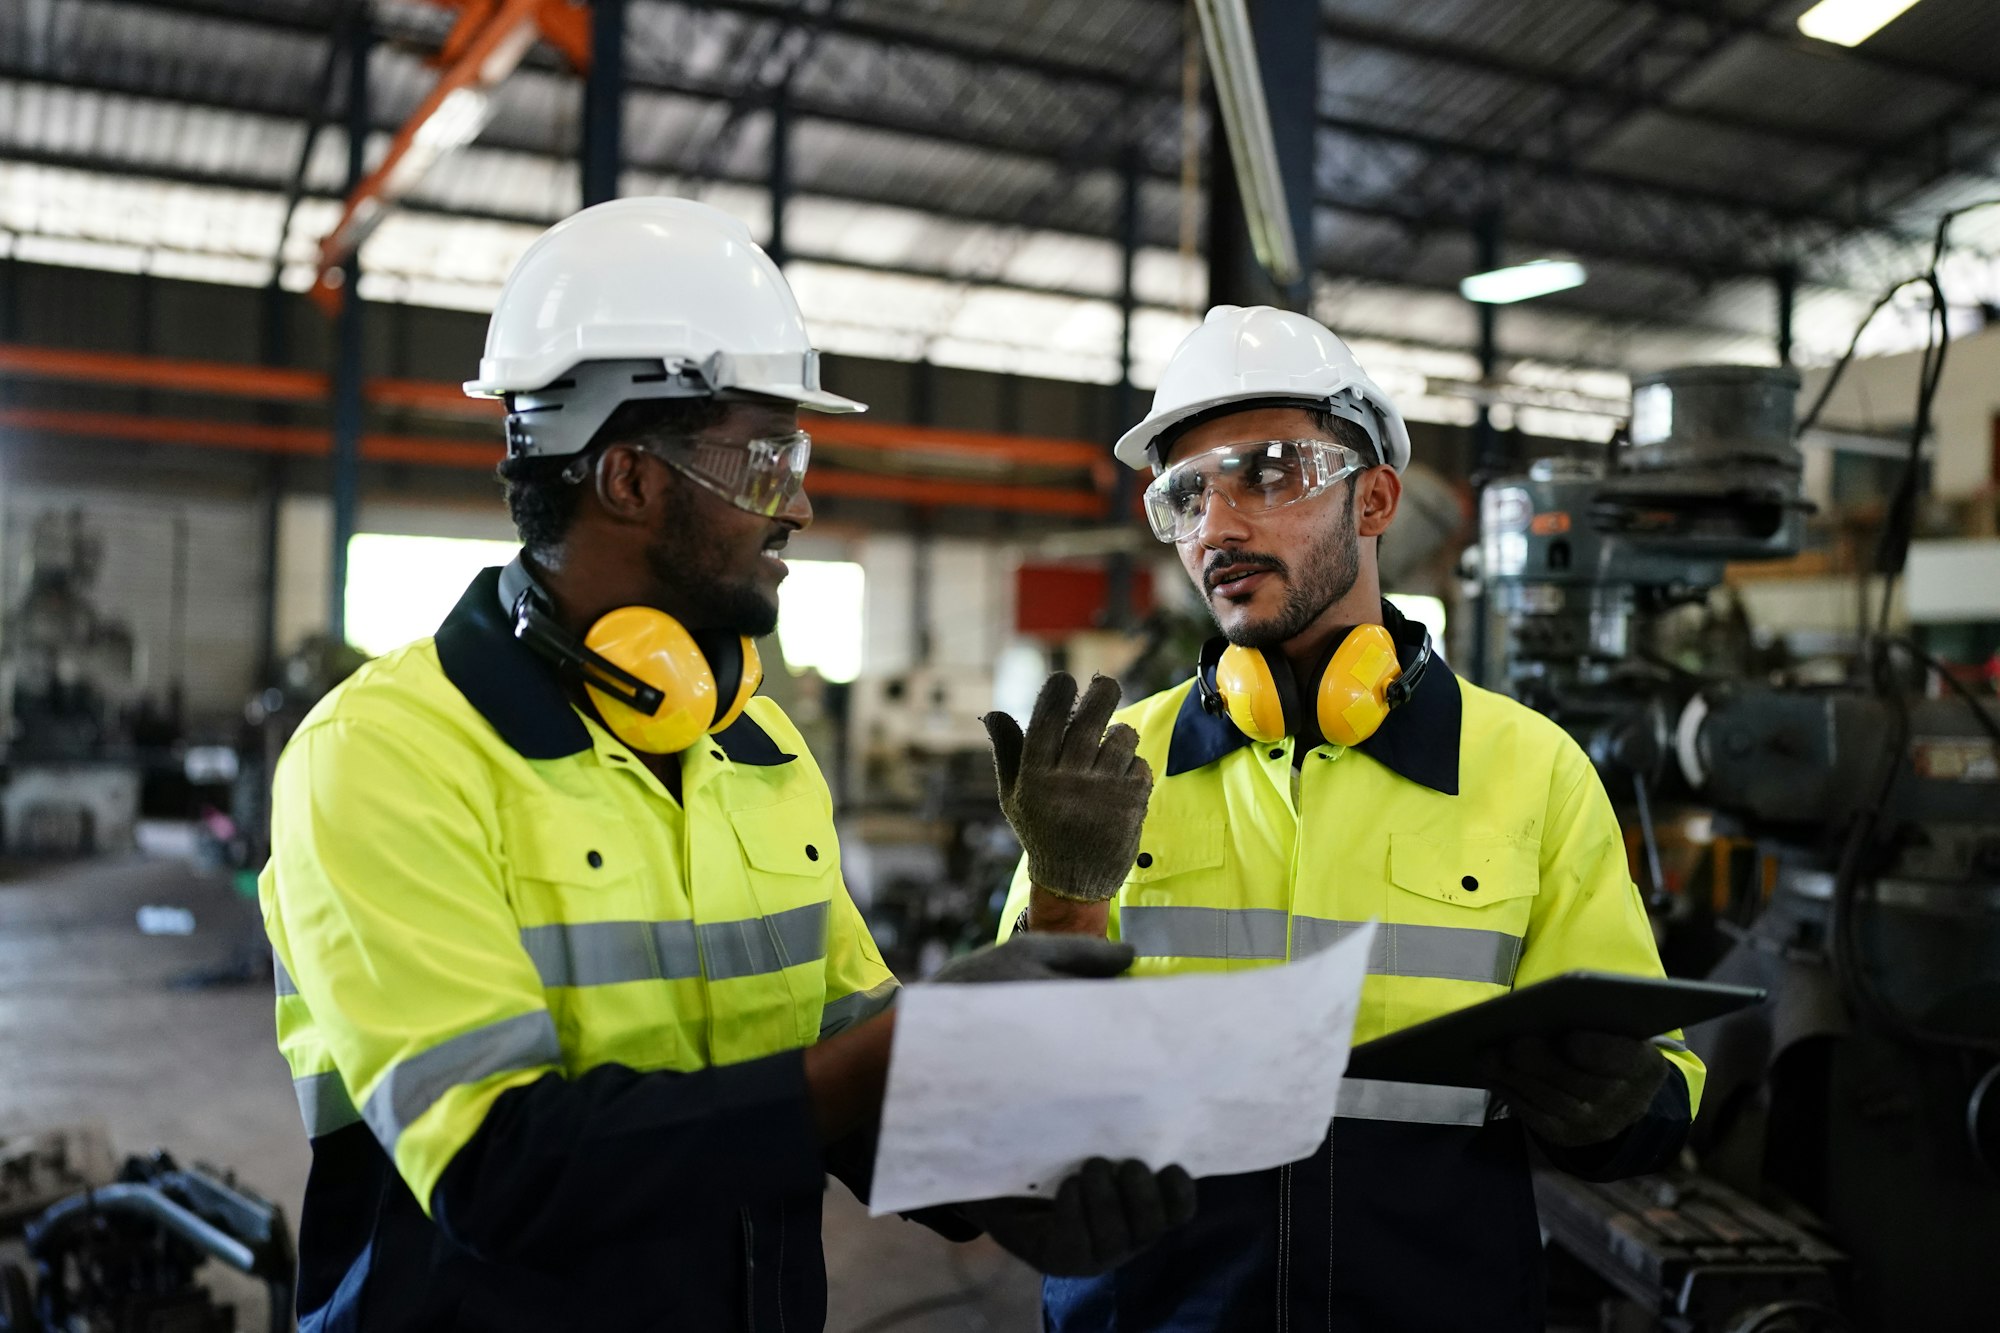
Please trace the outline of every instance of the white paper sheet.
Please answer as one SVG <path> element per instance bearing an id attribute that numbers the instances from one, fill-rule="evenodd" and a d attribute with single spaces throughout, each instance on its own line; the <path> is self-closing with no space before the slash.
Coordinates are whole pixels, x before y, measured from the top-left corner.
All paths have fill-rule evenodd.
<path id="1" fill-rule="evenodd" d="M 1373 922 L 1325 950 L 1295 963 L 1244 972 L 1159 978 L 910 987 L 900 999 L 870 1207 L 876 1215 L 943 1203 L 1011 1195 L 1049 1195 L 1088 1157 L 1140 1158 L 1157 1169 L 1176 1162 L 1198 1177 L 1267 1168 L 1306 1157 L 1317 1148 L 1334 1113 L 1374 931 Z"/>

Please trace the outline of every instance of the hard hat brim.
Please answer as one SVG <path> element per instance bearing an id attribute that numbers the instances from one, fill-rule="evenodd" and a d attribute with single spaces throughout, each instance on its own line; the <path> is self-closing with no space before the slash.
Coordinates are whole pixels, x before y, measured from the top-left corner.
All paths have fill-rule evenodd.
<path id="1" fill-rule="evenodd" d="M 864 413 L 869 409 L 865 403 L 822 390 L 807 389 L 802 386 L 785 386 L 746 387 L 742 390 L 777 399 L 795 401 L 801 409 L 830 414 L 845 414 Z"/>
<path id="2" fill-rule="evenodd" d="M 783 401 L 795 402 L 800 408 L 828 414 L 850 414 L 867 412 L 868 407 L 866 403 L 818 389 L 811 389 L 799 384 L 729 386 L 734 391 L 754 394 Z M 475 380 L 462 382 L 462 390 L 469 397 L 498 399 L 510 393 L 529 392 L 533 390 L 507 381 L 491 380 Z"/>

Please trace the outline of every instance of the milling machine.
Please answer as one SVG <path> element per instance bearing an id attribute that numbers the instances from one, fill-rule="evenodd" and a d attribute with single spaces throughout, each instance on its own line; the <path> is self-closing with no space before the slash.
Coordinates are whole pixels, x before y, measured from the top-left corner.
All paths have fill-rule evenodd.
<path id="1" fill-rule="evenodd" d="M 1668 930 L 1668 969 L 1768 987 L 1770 1004 L 1688 1035 L 1711 1069 L 1693 1144 L 1705 1187 L 1733 1188 L 1745 1204 L 1812 1220 L 1852 1262 L 1837 1300 L 1820 1281 L 1803 1301 L 1758 1305 L 1771 1289 L 1739 1253 L 1722 1266 L 1746 1283 L 1738 1323 L 1688 1309 L 1685 1293 L 1657 1292 L 1657 1327 L 1811 1329 L 1854 1328 L 1988 1328 L 2000 1296 L 2000 1020 L 2000 708 L 1970 692 L 1924 698 L 1926 668 L 1939 668 L 1916 642 L 1879 633 L 1827 684 L 1773 670 L 1747 647 L 1696 663 L 1671 648 L 1724 582 L 1725 562 L 1786 559 L 1802 549 L 1807 513 L 1793 413 L 1799 377 L 1788 369 L 1699 366 L 1635 379 L 1630 425 L 1602 459 L 1546 459 L 1483 493 L 1479 560 L 1487 614 L 1482 678 L 1558 721 L 1586 748 L 1633 829 L 1642 886 Z M 1556 1237 L 1627 1291 L 1647 1230 L 1613 1193 L 1545 1178 L 1543 1213 L 1567 1218 Z M 1751 856 L 1716 859 L 1707 893 L 1670 893 L 1659 850 L 1661 814 L 1693 808 Z M 1832 1275 L 1824 1261 L 1772 1251 L 1772 1264 Z M 1739 1322 L 1768 1308 L 1774 1323 Z"/>

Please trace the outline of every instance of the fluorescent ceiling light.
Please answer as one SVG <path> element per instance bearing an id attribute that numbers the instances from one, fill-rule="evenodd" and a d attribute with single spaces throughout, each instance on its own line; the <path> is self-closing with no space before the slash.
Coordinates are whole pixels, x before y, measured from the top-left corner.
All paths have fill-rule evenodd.
<path id="1" fill-rule="evenodd" d="M 1476 302 L 1494 304 L 1511 303 L 1577 287 L 1585 281 L 1586 273 L 1581 263 L 1565 260 L 1543 259 L 1473 275 L 1461 280 L 1460 291 L 1466 299 Z"/>
<path id="2" fill-rule="evenodd" d="M 1914 5 L 1918 0 L 1821 0 L 1798 18 L 1797 25 L 1801 32 L 1812 38 L 1847 47 L 1857 46 Z"/>

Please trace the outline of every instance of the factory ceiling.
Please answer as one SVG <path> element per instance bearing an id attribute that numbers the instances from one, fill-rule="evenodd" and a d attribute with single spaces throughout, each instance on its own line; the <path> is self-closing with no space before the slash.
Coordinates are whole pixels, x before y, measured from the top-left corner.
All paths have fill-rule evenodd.
<path id="1" fill-rule="evenodd" d="M 1781 281 L 1795 282 L 1799 358 L 1830 359 L 1883 285 L 1919 270 L 1938 213 L 2000 186 L 2000 5 L 1983 0 L 1927 0 L 1851 51 L 1804 38 L 1794 25 L 1807 0 L 1345 0 L 1323 5 L 1314 247 L 1318 312 L 1344 331 L 1382 342 L 1388 375 L 1440 420 L 1470 413 L 1441 386 L 1475 378 L 1476 319 L 1454 288 L 1475 265 L 1475 227 L 1498 211 L 1508 260 L 1563 253 L 1590 266 L 1586 286 L 1503 313 L 1502 347 L 1529 380 L 1559 367 L 1564 391 L 1616 398 L 1623 371 L 1697 359 L 1771 360 Z M 1128 174 L 1138 193 L 1134 380 L 1146 385 L 1201 305 L 1201 114 L 1187 114 L 1187 16 L 1174 0 L 633 0 L 629 10 L 624 192 L 692 192 L 769 230 L 773 124 L 789 118 L 786 260 L 811 322 L 830 349 L 1102 382 L 1118 377 L 1122 206 Z M 17 257 L 303 289 L 344 194 L 346 153 L 335 37 L 344 0 L 18 0 L 0 8 L 0 236 Z M 438 164 L 363 249 L 366 295 L 481 309 L 533 232 L 577 206 L 581 83 L 554 52 L 538 46 L 498 91 L 491 120 L 473 144 Z M 378 153 L 428 91 L 455 11 L 415 0 L 374 0 L 370 151 Z M 1948 276 L 1963 326 L 2000 301 L 2000 221 L 1967 220 Z M 1882 350 L 1920 339 L 1920 318 L 1889 312 L 1870 335 Z"/>

